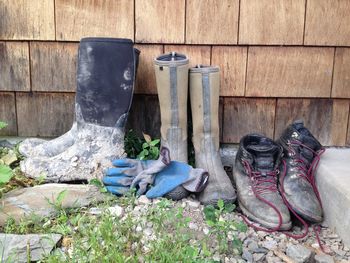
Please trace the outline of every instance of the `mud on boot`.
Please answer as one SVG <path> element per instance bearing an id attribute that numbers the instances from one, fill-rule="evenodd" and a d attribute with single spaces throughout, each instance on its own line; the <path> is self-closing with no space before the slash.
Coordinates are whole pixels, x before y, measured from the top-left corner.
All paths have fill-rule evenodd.
<path id="1" fill-rule="evenodd" d="M 243 137 L 240 141 L 239 149 L 236 156 L 235 167 L 233 174 L 237 189 L 238 201 L 240 207 L 244 215 L 250 219 L 260 224 L 262 227 L 254 226 L 259 230 L 265 230 L 269 232 L 280 230 L 286 230 L 290 229 L 292 225 L 289 212 L 279 192 L 277 187 L 280 163 L 282 156 L 282 148 L 269 138 L 256 134 L 250 134 Z"/>
<path id="2" fill-rule="evenodd" d="M 323 221 L 323 215 L 320 197 L 315 182 L 315 171 L 321 155 L 324 151 L 323 147 L 318 141 L 304 125 L 303 121 L 296 121 L 286 128 L 277 142 L 283 147 L 284 155 L 284 160 L 286 163 L 286 175 L 280 177 L 280 190 L 286 200 L 295 212 L 305 219 L 311 222 L 317 223 Z"/>

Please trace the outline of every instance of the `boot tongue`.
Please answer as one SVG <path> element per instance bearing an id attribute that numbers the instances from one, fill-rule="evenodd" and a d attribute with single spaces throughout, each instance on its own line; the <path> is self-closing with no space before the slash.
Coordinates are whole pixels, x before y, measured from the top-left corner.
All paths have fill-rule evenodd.
<path id="1" fill-rule="evenodd" d="M 258 144 L 260 145 L 251 145 L 247 147 L 247 149 L 254 157 L 254 161 L 253 166 L 254 166 L 256 170 L 263 172 L 271 171 L 274 169 L 275 163 L 275 154 L 277 150 L 278 152 L 278 146 L 274 145 L 262 145 Z"/>
<path id="2" fill-rule="evenodd" d="M 304 127 L 304 123 L 301 121 L 297 121 L 293 123 L 294 128 L 299 132 L 300 136 L 301 134 L 300 140 L 303 144 L 315 151 L 317 151 L 319 147 L 319 144 L 312 135 L 308 129 Z M 308 162 L 312 161 L 314 154 L 311 150 L 305 147 L 301 146 L 300 149 L 300 153 Z"/>

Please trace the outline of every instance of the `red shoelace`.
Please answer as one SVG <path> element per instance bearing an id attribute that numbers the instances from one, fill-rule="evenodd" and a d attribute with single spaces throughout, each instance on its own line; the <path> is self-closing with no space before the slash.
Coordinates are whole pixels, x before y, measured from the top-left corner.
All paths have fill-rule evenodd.
<path id="1" fill-rule="evenodd" d="M 280 172 L 277 170 L 271 171 L 264 173 L 258 171 L 254 171 L 251 167 L 250 163 L 243 159 L 243 165 L 246 171 L 246 172 L 250 179 L 253 193 L 258 199 L 265 203 L 273 209 L 276 213 L 278 215 L 279 221 L 278 225 L 275 227 L 270 229 L 258 226 L 248 220 L 247 217 L 242 214 L 242 218 L 247 225 L 253 227 L 254 229 L 263 231 L 271 233 L 279 230 L 282 224 L 282 217 L 281 213 L 275 205 L 261 196 L 262 193 L 276 192 L 278 191 L 277 186 L 277 176 Z"/>

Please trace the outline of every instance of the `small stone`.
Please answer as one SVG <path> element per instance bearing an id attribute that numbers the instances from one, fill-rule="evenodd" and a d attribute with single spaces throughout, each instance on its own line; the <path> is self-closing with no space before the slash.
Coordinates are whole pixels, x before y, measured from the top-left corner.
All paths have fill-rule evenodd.
<path id="1" fill-rule="evenodd" d="M 328 255 L 322 254 L 318 254 L 320 255 L 316 255 L 315 258 L 315 262 L 318 263 L 334 263 L 334 261 L 332 257 Z"/>
<path id="2" fill-rule="evenodd" d="M 220 262 L 221 260 L 220 255 L 216 254 L 212 257 L 214 261 Z"/>
<path id="3" fill-rule="evenodd" d="M 336 234 L 333 233 L 326 236 L 330 239 L 336 239 L 340 237 Z"/>
<path id="4" fill-rule="evenodd" d="M 153 232 L 153 230 L 149 228 L 146 229 L 142 232 L 147 236 L 151 236 Z"/>
<path id="5" fill-rule="evenodd" d="M 244 232 L 240 232 L 238 235 L 238 238 L 242 241 L 244 241 L 245 240 L 247 236 Z"/>
<path id="6" fill-rule="evenodd" d="M 210 230 L 206 227 L 203 228 L 203 233 L 206 235 L 208 235 L 210 231 L 208 231 Z"/>
<path id="7" fill-rule="evenodd" d="M 194 201 L 188 200 L 190 201 L 187 201 L 188 206 L 195 208 L 198 208 L 200 206 L 200 202 L 198 201 L 192 200 Z"/>
<path id="8" fill-rule="evenodd" d="M 286 252 L 287 256 L 288 256 L 297 262 L 302 263 L 311 261 L 311 260 L 313 256 L 313 252 L 305 247 L 301 245 L 290 245 L 289 247 L 288 245 Z"/>
<path id="9" fill-rule="evenodd" d="M 262 238 L 263 238 L 267 235 L 269 234 L 264 231 L 257 231 L 258 236 Z"/>
<path id="10" fill-rule="evenodd" d="M 147 195 L 141 195 L 138 199 L 138 203 L 140 204 L 147 205 L 145 204 L 150 204 L 152 201 L 145 196 Z"/>
<path id="11" fill-rule="evenodd" d="M 142 231 L 142 227 L 139 225 L 138 225 L 135 230 L 137 232 L 141 232 Z"/>
<path id="12" fill-rule="evenodd" d="M 318 243 L 314 243 L 310 245 L 312 246 L 310 247 L 316 248 L 314 249 L 319 249 L 320 247 Z"/>
<path id="13" fill-rule="evenodd" d="M 263 253 L 254 253 L 253 256 L 254 262 L 260 262 L 264 260 L 265 256 L 265 254 Z"/>
<path id="14" fill-rule="evenodd" d="M 194 230 L 198 230 L 198 225 L 192 222 L 190 222 L 188 226 L 189 228 Z"/>
<path id="15" fill-rule="evenodd" d="M 249 250 L 254 252 L 255 250 L 259 248 L 258 244 L 256 243 L 258 242 L 252 241 L 248 246 L 248 248 Z"/>
<path id="16" fill-rule="evenodd" d="M 273 240 L 269 240 L 271 241 L 264 241 L 262 244 L 263 247 L 270 250 L 275 249 L 277 246 L 277 241 Z"/>
<path id="17" fill-rule="evenodd" d="M 343 250 L 347 252 L 349 252 L 350 250 L 347 246 L 344 246 Z"/>
<path id="18" fill-rule="evenodd" d="M 98 215 L 102 214 L 102 209 L 101 208 L 93 207 L 89 209 L 89 214 L 94 215 Z"/>
<path id="19" fill-rule="evenodd" d="M 109 207 L 108 210 L 112 216 L 121 217 L 123 215 L 124 211 L 125 210 L 121 207 L 117 205 L 113 207 Z"/>
<path id="20" fill-rule="evenodd" d="M 243 251 L 242 258 L 249 262 L 253 262 L 253 257 L 252 253 L 250 253 L 247 249 L 243 249 Z"/>

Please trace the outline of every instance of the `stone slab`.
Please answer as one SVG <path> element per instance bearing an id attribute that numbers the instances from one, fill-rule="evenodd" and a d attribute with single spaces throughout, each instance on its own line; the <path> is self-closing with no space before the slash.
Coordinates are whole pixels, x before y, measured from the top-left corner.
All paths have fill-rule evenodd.
<path id="1" fill-rule="evenodd" d="M 16 262 L 20 263 L 33 262 L 39 261 L 49 254 L 59 241 L 63 237 L 59 234 L 44 234 L 40 235 L 36 234 L 21 235 L 9 234 L 0 233 L 0 257 L 2 260 L 2 262 Z"/>
<path id="2" fill-rule="evenodd" d="M 73 208 L 86 206 L 104 200 L 105 195 L 101 193 L 98 187 L 91 185 L 59 184 L 45 184 L 43 185 L 38 185 L 33 187 L 18 189 L 6 193 L 0 201 L 0 205 L 1 209 L 0 214 L 0 226 L 3 226 L 8 218 L 13 218 L 16 222 L 20 222 L 24 217 L 35 215 L 35 216 L 44 217 L 51 216 L 57 213 L 57 206 L 58 206 L 64 209 L 69 208 Z"/>
<path id="3" fill-rule="evenodd" d="M 350 189 L 350 167 L 349 163 L 350 159 L 350 148 L 328 148 L 321 158 L 316 177 L 318 187 L 323 205 L 326 224 L 338 234 L 342 238 L 344 243 L 348 246 L 350 246 Z"/>

